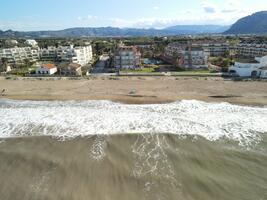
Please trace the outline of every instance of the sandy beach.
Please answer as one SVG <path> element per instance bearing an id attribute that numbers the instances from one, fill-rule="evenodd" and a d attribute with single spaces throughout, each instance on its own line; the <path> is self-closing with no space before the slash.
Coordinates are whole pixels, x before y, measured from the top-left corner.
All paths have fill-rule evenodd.
<path id="1" fill-rule="evenodd" d="M 141 104 L 164 103 L 180 100 L 190 100 L 194 99 L 209 102 L 227 102 L 235 104 L 264 106 L 267 105 L 267 82 L 259 81 L 235 81 L 225 80 L 221 78 L 167 77 L 92 77 L 87 79 L 71 80 L 58 80 L 55 78 L 40 79 L 36 78 L 15 78 L 7 80 L 5 77 L 0 77 L 0 90 L 5 89 L 4 95 L 0 96 L 0 98 L 23 100 L 108 100 L 131 104 Z"/>
<path id="2" fill-rule="evenodd" d="M 63 101 L 66 100 L 90 100 L 103 99 L 128 103 L 162 103 L 185 99 L 195 99 L 211 102 L 227 101 L 235 104 L 258 105 L 267 105 L 267 83 L 262 81 L 236 82 L 215 78 L 151 77 L 91 77 L 90 79 L 68 80 L 15 78 L 15 80 L 0 78 L 0 92 L 5 89 L 4 95 L 0 101 L 0 199 L 11 200 L 27 200 L 31 199 L 46 200 L 99 200 L 198 200 L 267 199 L 267 107 L 251 107 L 226 104 L 213 104 L 196 101 L 182 101 L 169 104 L 139 105 L 118 104 L 109 101 Z M 62 101 L 13 101 L 7 99 L 54 100 L 64 100 Z"/>

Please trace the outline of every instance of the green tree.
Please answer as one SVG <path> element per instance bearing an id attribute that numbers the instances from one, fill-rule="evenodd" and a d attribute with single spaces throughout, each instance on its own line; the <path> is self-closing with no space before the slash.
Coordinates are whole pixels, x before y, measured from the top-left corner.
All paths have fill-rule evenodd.
<path id="1" fill-rule="evenodd" d="M 4 57 L 1 58 L 0 72 L 2 72 L 6 70 L 8 62 L 8 59 Z"/>
<path id="2" fill-rule="evenodd" d="M 31 67 L 32 66 L 32 62 L 28 59 L 27 58 L 23 60 L 24 65 L 27 67 Z"/>

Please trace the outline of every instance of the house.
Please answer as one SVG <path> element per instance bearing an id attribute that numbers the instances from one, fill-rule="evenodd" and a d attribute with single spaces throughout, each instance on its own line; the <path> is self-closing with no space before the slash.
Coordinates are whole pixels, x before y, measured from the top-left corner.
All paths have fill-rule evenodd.
<path id="1" fill-rule="evenodd" d="M 134 69 L 140 66 L 141 62 L 141 54 L 137 47 L 133 46 L 128 46 L 120 45 L 115 52 L 114 58 L 114 62 L 115 68 L 120 69 Z"/>
<path id="2" fill-rule="evenodd" d="M 237 61 L 239 62 L 235 62 L 235 64 L 229 68 L 229 73 L 232 75 L 242 77 L 248 77 L 257 78 L 264 77 L 266 72 L 267 60 L 267 56 L 265 56 L 260 58 L 256 57 L 255 59 L 242 59 Z"/>
<path id="3" fill-rule="evenodd" d="M 39 67 L 36 69 L 36 74 L 41 75 L 52 75 L 56 73 L 57 72 L 57 68 L 54 64 L 48 63 L 47 64 L 43 64 Z"/>
<path id="4" fill-rule="evenodd" d="M 82 76 L 82 68 L 80 64 L 74 63 L 63 63 L 59 66 L 59 70 L 58 70 L 60 75 L 67 76 Z"/>

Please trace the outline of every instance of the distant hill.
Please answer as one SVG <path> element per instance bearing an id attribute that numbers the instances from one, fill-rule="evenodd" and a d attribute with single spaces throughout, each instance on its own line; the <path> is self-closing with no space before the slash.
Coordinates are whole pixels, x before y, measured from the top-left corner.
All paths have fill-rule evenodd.
<path id="1" fill-rule="evenodd" d="M 163 30 L 165 30 L 177 32 L 188 34 L 197 34 L 214 33 L 212 34 L 218 33 L 222 33 L 229 29 L 230 27 L 230 26 L 212 25 L 179 25 L 175 26 L 169 27 L 165 29 Z"/>
<path id="2" fill-rule="evenodd" d="M 5 31 L 0 31 L 0 37 L 31 37 L 35 38 L 46 37 L 109 37 L 144 36 L 167 36 L 187 34 L 204 34 L 204 33 L 208 34 L 221 33 L 228 29 L 229 27 L 213 25 L 180 25 L 162 29 L 148 29 L 126 28 L 104 27 L 95 28 L 87 27 L 70 28 L 62 30 L 54 31 L 37 31 L 21 32 L 9 30 Z"/>
<path id="3" fill-rule="evenodd" d="M 225 34 L 267 34 L 267 11 L 261 11 L 263 12 L 258 12 L 246 17 L 242 18 L 232 25 L 230 29 L 225 32 Z"/>

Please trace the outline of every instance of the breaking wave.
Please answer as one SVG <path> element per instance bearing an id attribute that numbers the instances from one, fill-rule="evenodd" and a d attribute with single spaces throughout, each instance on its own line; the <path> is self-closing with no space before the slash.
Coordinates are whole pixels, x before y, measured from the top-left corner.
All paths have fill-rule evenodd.
<path id="1" fill-rule="evenodd" d="M 51 136 L 63 138 L 71 138 L 80 136 L 101 135 L 132 133 L 164 133 L 182 135 L 197 135 L 202 136 L 209 140 L 217 140 L 221 138 L 226 138 L 242 142 L 246 142 L 260 140 L 262 134 L 267 133 L 267 107 L 250 107 L 233 105 L 226 103 L 208 103 L 192 100 L 185 100 L 167 104 L 145 105 L 128 105 L 106 101 L 69 101 L 65 102 L 59 101 L 44 101 L 40 102 L 36 101 L 26 101 L 0 100 L 0 138 L 32 136 Z"/>

